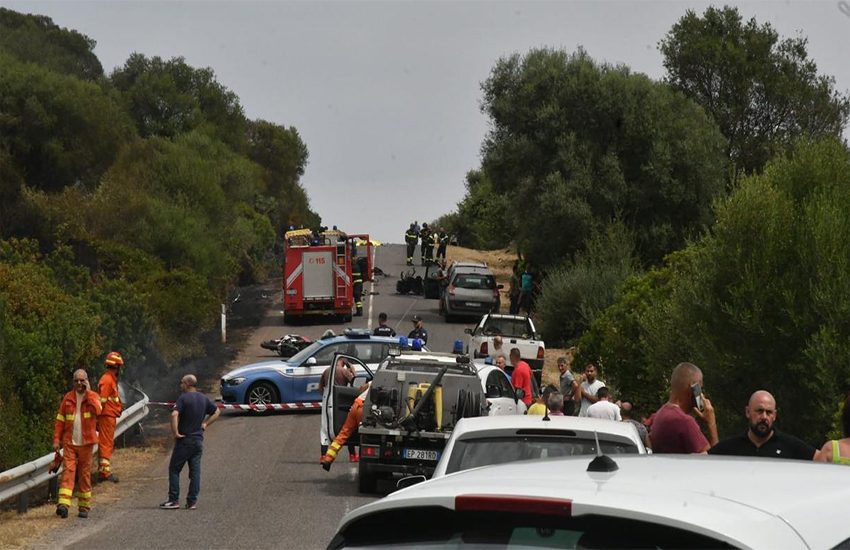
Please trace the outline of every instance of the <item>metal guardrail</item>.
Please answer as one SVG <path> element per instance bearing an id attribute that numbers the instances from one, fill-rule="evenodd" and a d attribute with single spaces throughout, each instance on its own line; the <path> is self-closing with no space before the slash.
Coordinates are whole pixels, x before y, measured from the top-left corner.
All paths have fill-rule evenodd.
<path id="1" fill-rule="evenodd" d="M 44 485 L 61 474 L 62 468 L 51 475 L 48 470 L 55 456 L 52 452 L 31 462 L 21 465 L 0 473 L 0 503 L 19 496 L 34 488 Z M 123 411 L 116 424 L 115 434 L 116 438 L 135 425 L 149 413 L 148 407 L 149 397 L 139 389 L 134 387 L 133 389 L 142 395 L 141 399 Z M 94 446 L 95 452 L 97 451 L 97 445 Z"/>

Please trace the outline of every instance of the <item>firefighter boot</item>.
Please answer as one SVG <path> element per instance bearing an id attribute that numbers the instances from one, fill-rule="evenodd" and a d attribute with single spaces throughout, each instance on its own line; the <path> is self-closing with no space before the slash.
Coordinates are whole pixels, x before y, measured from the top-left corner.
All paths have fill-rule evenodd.
<path id="1" fill-rule="evenodd" d="M 56 511 L 56 515 L 64 519 L 68 517 L 68 507 L 65 505 L 61 504 L 57 506 Z"/>

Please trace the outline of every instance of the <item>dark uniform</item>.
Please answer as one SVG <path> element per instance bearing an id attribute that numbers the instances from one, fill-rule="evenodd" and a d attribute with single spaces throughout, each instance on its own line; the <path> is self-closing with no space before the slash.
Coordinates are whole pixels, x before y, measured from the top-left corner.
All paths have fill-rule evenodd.
<path id="1" fill-rule="evenodd" d="M 405 240 L 407 247 L 407 256 L 406 261 L 407 265 L 412 265 L 416 245 L 418 241 L 418 234 L 415 229 L 414 224 L 411 224 L 410 227 L 405 234 Z"/>
<path id="2" fill-rule="evenodd" d="M 422 265 L 426 265 L 433 260 L 433 243 L 431 237 L 431 232 L 427 224 L 423 223 L 423 226 L 420 232 L 421 246 Z"/>
<path id="3" fill-rule="evenodd" d="M 449 235 L 445 231 L 441 231 L 438 235 L 438 246 L 436 256 L 438 260 L 442 259 L 444 260 L 446 256 L 446 252 L 447 246 L 449 242 Z"/>
<path id="4" fill-rule="evenodd" d="M 366 257 L 359 257 L 354 259 L 352 267 L 353 293 L 356 309 L 355 316 L 363 316 L 363 309 L 362 294 L 364 273 L 368 270 L 368 263 Z"/>
<path id="5" fill-rule="evenodd" d="M 391 327 L 384 325 L 383 326 L 379 326 L 374 329 L 373 335 L 378 336 L 382 336 L 395 337 L 396 333 Z"/>
<path id="6" fill-rule="evenodd" d="M 750 439 L 747 433 L 722 440 L 708 451 L 709 454 L 722 455 L 745 456 L 779 458 L 803 460 L 811 461 L 815 453 L 815 448 L 797 438 L 774 429 L 771 437 L 758 448 Z"/>
<path id="7" fill-rule="evenodd" d="M 409 333 L 408 337 L 410 340 L 417 339 L 422 339 L 423 343 L 427 344 L 428 336 L 427 330 L 423 328 L 415 328 Z"/>

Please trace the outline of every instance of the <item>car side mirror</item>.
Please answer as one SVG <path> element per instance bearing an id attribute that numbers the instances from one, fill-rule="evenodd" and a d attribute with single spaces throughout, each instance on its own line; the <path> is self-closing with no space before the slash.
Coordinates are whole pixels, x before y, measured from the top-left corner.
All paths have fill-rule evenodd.
<path id="1" fill-rule="evenodd" d="M 423 475 L 416 475 L 404 477 L 399 480 L 396 485 L 397 489 L 401 489 L 409 487 L 420 483 L 426 481 L 426 477 Z"/>
<path id="2" fill-rule="evenodd" d="M 464 333 L 470 335 L 474 334 L 473 333 L 473 329 L 467 327 L 467 328 L 464 329 Z"/>
<path id="3" fill-rule="evenodd" d="M 317 361 L 315 357 L 310 357 L 306 360 L 305 364 L 309 366 L 313 366 L 317 364 Z"/>

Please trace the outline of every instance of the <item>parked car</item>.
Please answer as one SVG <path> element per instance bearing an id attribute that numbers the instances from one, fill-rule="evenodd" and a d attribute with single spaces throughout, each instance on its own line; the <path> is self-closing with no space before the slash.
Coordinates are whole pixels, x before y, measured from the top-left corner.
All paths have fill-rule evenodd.
<path id="1" fill-rule="evenodd" d="M 537 332 L 533 322 L 528 316 L 493 313 L 483 315 L 477 325 L 473 329 L 467 328 L 464 332 L 470 336 L 467 345 L 467 351 L 475 357 L 488 357 L 493 349 L 493 340 L 497 335 L 502 338 L 504 352 L 507 356 L 511 348 L 519 348 L 521 358 L 527 362 L 533 370 L 539 371 L 543 368 L 545 353 L 545 343 Z"/>
<path id="2" fill-rule="evenodd" d="M 477 317 L 485 313 L 498 312 L 500 307 L 500 298 L 499 289 L 503 288 L 502 284 L 497 284 L 495 277 L 490 269 L 483 264 L 455 263 L 448 269 L 447 284 L 440 297 L 439 308 L 440 313 L 448 321 L 460 316 Z"/>
<path id="3" fill-rule="evenodd" d="M 550 416 L 547 421 L 541 416 L 522 415 L 462 419 L 456 426 L 433 475 L 437 477 L 468 469 L 496 464 L 582 455 L 595 455 L 597 451 L 596 436 L 603 452 L 609 455 L 632 454 L 646 454 L 647 450 L 633 424 L 592 418 L 565 416 Z"/>
<path id="4" fill-rule="evenodd" d="M 529 461 L 472 469 L 440 477 L 399 491 L 345 514 L 328 549 L 361 547 L 378 548 L 420 547 L 435 548 L 690 548 L 780 548 L 785 549 L 846 548 L 850 543 L 846 504 L 850 496 L 846 466 L 805 461 L 704 456 L 620 455 L 614 457 L 616 471 L 589 471 L 590 457 L 555 459 L 544 463 Z"/>
<path id="5" fill-rule="evenodd" d="M 224 403 L 253 404 L 320 402 L 319 381 L 322 373 L 330 365 L 335 354 L 342 353 L 358 358 L 368 365 L 375 367 L 388 355 L 390 345 L 398 346 L 399 338 L 373 336 L 366 330 L 349 330 L 343 335 L 318 340 L 288 359 L 275 359 L 249 364 L 230 371 L 221 378 L 221 396 Z M 359 381 L 365 380 L 366 373 L 361 369 L 355 371 Z"/>

